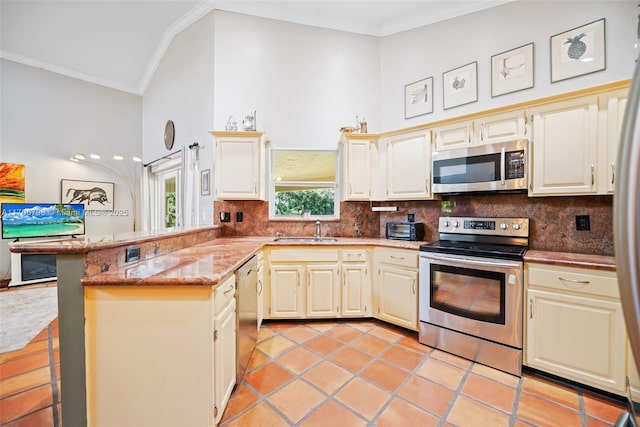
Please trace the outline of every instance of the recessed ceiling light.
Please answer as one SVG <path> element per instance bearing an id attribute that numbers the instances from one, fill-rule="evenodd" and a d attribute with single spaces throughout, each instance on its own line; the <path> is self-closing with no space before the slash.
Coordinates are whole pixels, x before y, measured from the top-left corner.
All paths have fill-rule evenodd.
<path id="1" fill-rule="evenodd" d="M 96 153 L 92 153 L 91 155 L 90 153 L 90 157 L 93 159 L 97 159 L 96 160 L 101 158 L 101 156 L 100 155 Z"/>
<path id="2" fill-rule="evenodd" d="M 117 154 L 113 156 L 113 159 L 118 160 L 123 160 L 123 156 L 118 154 Z"/>
<path id="3" fill-rule="evenodd" d="M 81 153 L 78 153 L 73 156 L 78 160 L 84 160 L 86 159 L 85 155 Z"/>
<path id="4" fill-rule="evenodd" d="M 142 160 L 141 158 L 137 156 L 133 156 L 132 159 L 135 162 L 141 162 Z"/>

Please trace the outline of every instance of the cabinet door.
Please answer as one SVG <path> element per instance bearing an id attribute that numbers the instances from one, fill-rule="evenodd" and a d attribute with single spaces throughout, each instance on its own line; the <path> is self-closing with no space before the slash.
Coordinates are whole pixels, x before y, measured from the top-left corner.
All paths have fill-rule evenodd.
<path id="1" fill-rule="evenodd" d="M 625 391 L 625 343 L 626 335 L 622 311 L 620 302 L 595 298 L 544 291 L 536 289 L 528 289 L 529 302 L 527 312 L 526 362 L 529 366 L 570 379 L 610 391 L 619 393 Z"/>
<path id="2" fill-rule="evenodd" d="M 310 264 L 306 266 L 307 272 L 307 299 L 306 314 L 308 318 L 321 317 L 337 317 L 339 311 L 340 293 L 339 280 L 338 282 L 339 273 L 337 265 L 314 265 Z"/>
<path id="3" fill-rule="evenodd" d="M 215 407 L 214 411 L 215 423 L 217 424 L 221 418 L 227 403 L 235 384 L 236 370 L 236 332 L 235 299 L 232 299 L 221 313 L 215 317 L 214 323 L 215 327 L 214 338 L 214 384 L 215 390 L 214 395 Z"/>
<path id="4" fill-rule="evenodd" d="M 216 141 L 217 149 L 217 155 L 215 163 L 216 179 L 215 186 L 217 199 L 231 199 L 254 200 L 261 198 L 261 184 L 260 180 L 261 168 L 260 137 L 218 137 Z"/>
<path id="5" fill-rule="evenodd" d="M 628 90 L 614 92 L 608 99 L 607 112 L 607 137 L 606 142 L 607 154 L 606 171 L 604 174 L 606 177 L 606 183 L 605 188 L 607 193 L 613 193 L 615 185 L 615 170 L 617 158 L 617 152 L 624 115 L 624 112 L 627 104 Z"/>
<path id="6" fill-rule="evenodd" d="M 454 123 L 433 129 L 435 149 L 437 151 L 450 149 L 467 147 L 472 145 L 473 129 L 473 124 L 472 120 L 467 122 L 462 122 Z"/>
<path id="7" fill-rule="evenodd" d="M 592 96 L 552 104 L 532 109 L 533 131 L 533 157 L 533 172 L 530 195 L 568 195 L 596 193 L 596 162 L 598 126 L 598 96 Z"/>
<path id="8" fill-rule="evenodd" d="M 527 138 L 526 115 L 523 111 L 518 111 L 488 116 L 477 120 L 475 144 L 487 144 L 510 141 L 525 138 Z"/>
<path id="9" fill-rule="evenodd" d="M 371 161 L 371 141 L 367 139 L 348 139 L 344 148 L 346 152 L 345 173 L 345 200 L 369 200 L 371 189 L 371 179 L 370 175 Z"/>
<path id="10" fill-rule="evenodd" d="M 362 317 L 368 315 L 367 311 L 370 306 L 370 298 L 368 268 L 366 264 L 346 264 L 342 263 L 342 270 L 343 277 L 341 313 L 342 316 L 353 316 Z"/>
<path id="11" fill-rule="evenodd" d="M 300 318 L 304 317 L 304 310 L 303 289 L 302 285 L 304 268 L 302 265 L 272 265 L 270 271 L 270 318 Z"/>
<path id="12" fill-rule="evenodd" d="M 637 367 L 630 345 L 627 345 L 627 375 L 629 379 L 629 385 L 632 398 L 634 402 L 640 402 L 640 374 Z"/>
<path id="13" fill-rule="evenodd" d="M 379 318 L 388 322 L 414 330 L 417 330 L 417 315 L 418 311 L 417 302 L 417 281 L 418 275 L 417 271 L 408 270 L 384 264 L 381 264 L 379 268 L 379 289 L 378 293 L 379 303 Z"/>
<path id="14" fill-rule="evenodd" d="M 258 258 L 257 281 L 257 319 L 257 326 L 258 330 L 260 329 L 262 322 L 264 318 L 264 291 L 265 293 L 264 284 L 264 267 L 263 258 L 261 254 Z"/>
<path id="15" fill-rule="evenodd" d="M 424 199 L 431 197 L 429 182 L 431 157 L 430 133 L 426 132 L 420 134 L 398 135 L 389 139 L 387 143 L 388 156 L 387 163 L 387 199 L 393 199 L 409 200 Z"/>

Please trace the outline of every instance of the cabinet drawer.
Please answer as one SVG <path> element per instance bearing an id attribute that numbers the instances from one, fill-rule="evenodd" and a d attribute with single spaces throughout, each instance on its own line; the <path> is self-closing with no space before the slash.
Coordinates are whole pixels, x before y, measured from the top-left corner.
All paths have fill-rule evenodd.
<path id="1" fill-rule="evenodd" d="M 540 264 L 526 263 L 528 286 L 542 287 L 579 293 L 615 298 L 619 298 L 619 292 L 616 272 L 575 267 Z"/>
<path id="2" fill-rule="evenodd" d="M 272 250 L 271 255 L 271 262 L 292 262 L 309 261 L 314 262 L 318 261 L 323 262 L 338 262 L 338 249 L 319 249 L 293 248 L 291 249 L 284 249 Z"/>
<path id="3" fill-rule="evenodd" d="M 386 249 L 377 249 L 377 260 L 381 262 L 401 266 L 414 268 L 418 268 L 418 259 L 419 251 L 406 250 Z"/>
<path id="4" fill-rule="evenodd" d="M 235 280 L 235 275 L 231 275 L 226 279 L 219 283 L 216 287 L 214 293 L 214 312 L 216 315 L 220 313 L 234 297 L 235 295 L 235 289 L 236 285 Z"/>
<path id="5" fill-rule="evenodd" d="M 367 251 L 363 249 L 343 249 L 341 258 L 343 262 L 367 262 Z"/>

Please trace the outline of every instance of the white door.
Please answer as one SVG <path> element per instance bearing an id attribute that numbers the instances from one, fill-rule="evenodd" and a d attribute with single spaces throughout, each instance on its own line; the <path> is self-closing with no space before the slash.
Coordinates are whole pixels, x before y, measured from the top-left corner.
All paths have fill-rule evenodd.
<path id="1" fill-rule="evenodd" d="M 148 189 L 149 199 L 149 212 L 150 228 L 154 230 L 161 230 L 167 228 L 180 226 L 184 225 L 182 208 L 184 194 L 182 159 L 174 159 L 158 166 L 152 167 L 148 175 L 149 181 Z"/>

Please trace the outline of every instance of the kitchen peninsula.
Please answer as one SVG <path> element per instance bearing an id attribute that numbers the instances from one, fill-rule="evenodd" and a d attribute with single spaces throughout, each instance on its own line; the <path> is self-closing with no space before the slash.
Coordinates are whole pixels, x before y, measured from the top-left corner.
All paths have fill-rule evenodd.
<path id="1" fill-rule="evenodd" d="M 158 233 L 130 233 L 108 237 L 11 244 L 11 251 L 18 253 L 54 252 L 57 256 L 61 371 L 64 400 L 64 425 L 82 426 L 96 424 L 97 405 L 109 400 L 109 416 L 118 416 L 117 406 L 150 404 L 154 411 L 139 410 L 141 419 L 128 418 L 129 423 L 157 421 L 163 424 L 170 422 L 170 415 L 179 416 L 181 423 L 188 423 L 185 417 L 187 413 L 198 419 L 191 424 L 214 424 L 214 409 L 211 398 L 212 392 L 204 393 L 194 392 L 197 383 L 210 389 L 212 367 L 207 363 L 211 360 L 214 302 L 214 295 L 219 284 L 224 284 L 242 264 L 266 245 L 281 246 L 304 246 L 310 243 L 275 243 L 271 237 L 221 237 L 218 226 L 190 229 L 176 229 Z M 334 242 L 313 243 L 314 246 L 338 247 L 377 246 L 417 250 L 420 243 L 371 238 L 340 238 Z M 111 370 L 133 373 L 126 383 L 118 385 L 109 399 L 95 393 L 112 374 Z M 142 380 L 144 373 L 131 368 L 133 362 L 162 374 L 150 382 Z M 139 261 L 125 262 L 127 249 L 140 249 Z M 107 338 L 119 341 L 111 348 L 101 347 L 97 340 Z M 152 396 L 163 395 L 173 404 L 150 400 Z M 127 352 L 114 354 L 116 347 L 131 349 Z M 158 344 L 153 348 L 139 347 L 150 342 Z M 175 388 L 176 382 L 188 388 L 182 391 Z M 186 347 L 182 344 L 196 345 L 198 352 Z M 141 336 L 146 330 L 146 339 L 141 342 Z M 206 364 L 208 371 L 198 369 Z M 102 328 L 98 337 L 95 328 Z"/>

